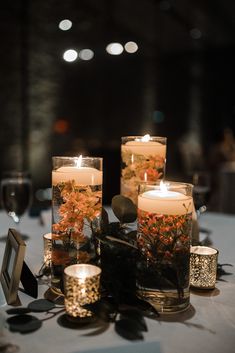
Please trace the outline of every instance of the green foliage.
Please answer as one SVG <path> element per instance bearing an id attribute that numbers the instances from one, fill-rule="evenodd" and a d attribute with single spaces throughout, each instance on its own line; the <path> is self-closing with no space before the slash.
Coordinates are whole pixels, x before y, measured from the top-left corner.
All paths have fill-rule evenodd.
<path id="1" fill-rule="evenodd" d="M 135 221 L 137 217 L 137 209 L 136 205 L 132 202 L 132 200 L 124 196 L 120 195 L 117 195 L 112 198 L 112 202 L 111 204 L 113 211 L 115 215 L 119 220 L 121 224 L 127 223 L 131 223 Z"/>

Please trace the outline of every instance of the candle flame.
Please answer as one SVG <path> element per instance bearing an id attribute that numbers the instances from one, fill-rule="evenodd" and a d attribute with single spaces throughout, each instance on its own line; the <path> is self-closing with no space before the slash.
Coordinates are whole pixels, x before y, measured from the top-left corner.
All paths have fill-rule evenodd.
<path id="1" fill-rule="evenodd" d="M 167 184 L 166 184 L 161 180 L 160 184 L 160 188 L 161 192 L 167 192 L 168 191 Z"/>
<path id="2" fill-rule="evenodd" d="M 80 155 L 76 161 L 76 167 L 79 168 L 81 167 L 82 161 L 82 155 Z"/>
<path id="3" fill-rule="evenodd" d="M 144 172 L 144 181 L 147 182 L 148 176 L 147 172 Z"/>
<path id="4" fill-rule="evenodd" d="M 142 142 L 149 142 L 151 138 L 152 137 L 148 134 L 144 135 L 141 139 Z"/>

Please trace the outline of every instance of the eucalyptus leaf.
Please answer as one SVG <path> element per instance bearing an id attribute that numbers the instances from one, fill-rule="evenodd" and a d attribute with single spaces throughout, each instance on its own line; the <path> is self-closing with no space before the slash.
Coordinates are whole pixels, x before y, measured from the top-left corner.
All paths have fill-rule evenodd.
<path id="1" fill-rule="evenodd" d="M 136 326 L 137 327 L 138 327 L 140 331 L 144 331 L 146 332 L 148 331 L 145 319 L 144 318 L 140 311 L 133 309 L 128 309 L 120 311 L 120 317 L 121 319 L 125 319 L 132 320 Z"/>
<path id="2" fill-rule="evenodd" d="M 113 314 L 114 310 L 115 310 L 113 305 L 107 301 L 105 300 L 101 300 L 94 303 L 84 305 L 85 308 L 93 313 L 100 319 L 103 321 L 109 322 L 110 320 L 111 314 Z"/>
<path id="3" fill-rule="evenodd" d="M 36 312 L 45 312 L 50 310 L 54 308 L 55 308 L 55 304 L 52 302 L 48 300 L 44 299 L 39 299 L 34 301 L 30 303 L 29 303 L 28 307 L 31 311 Z"/>
<path id="4" fill-rule="evenodd" d="M 42 326 L 42 322 L 37 318 L 33 316 L 29 315 L 19 315 L 11 317 L 10 317 L 7 321 L 10 331 L 15 332 L 24 333 L 29 333 L 35 331 L 41 327 Z"/>
<path id="5" fill-rule="evenodd" d="M 132 230 L 134 231 L 130 231 L 129 233 L 126 233 L 126 236 L 130 239 L 136 241 L 137 231 L 136 230 Z"/>
<path id="6" fill-rule="evenodd" d="M 115 329 L 118 334 L 122 337 L 128 340 L 134 341 L 137 340 L 143 340 L 143 335 L 139 328 L 139 325 L 132 320 L 126 319 L 121 319 L 115 322 Z"/>
<path id="7" fill-rule="evenodd" d="M 21 308 L 16 307 L 18 308 L 13 308 L 9 309 L 6 311 L 8 315 L 19 315 L 26 314 L 32 311 L 28 308 L 23 307 Z"/>
<path id="8" fill-rule="evenodd" d="M 133 301 L 133 304 L 137 306 L 140 311 L 144 312 L 144 316 L 145 316 L 157 319 L 158 317 L 159 319 L 160 315 L 158 311 L 152 305 L 146 301 L 141 299 L 136 296 Z"/>
<path id="9" fill-rule="evenodd" d="M 120 233 L 121 227 L 120 222 L 111 222 L 108 227 L 108 229 L 106 233 L 107 234 L 108 232 L 108 234 L 116 236 L 116 235 Z"/>
<path id="10" fill-rule="evenodd" d="M 117 195 L 112 198 L 111 206 L 115 215 L 119 220 L 122 224 L 125 223 L 131 223 L 135 221 L 137 217 L 137 210 L 136 206 L 132 201 L 132 200 L 124 196 L 120 195 Z"/>
<path id="11" fill-rule="evenodd" d="M 105 237 L 109 240 L 114 241 L 112 242 L 116 242 L 123 245 L 131 247 L 135 249 L 138 249 L 136 246 L 126 241 L 110 236 Z"/>
<path id="12" fill-rule="evenodd" d="M 109 222 L 109 218 L 108 213 L 103 207 L 102 210 L 101 225 L 102 232 L 105 233 L 108 231 Z"/>

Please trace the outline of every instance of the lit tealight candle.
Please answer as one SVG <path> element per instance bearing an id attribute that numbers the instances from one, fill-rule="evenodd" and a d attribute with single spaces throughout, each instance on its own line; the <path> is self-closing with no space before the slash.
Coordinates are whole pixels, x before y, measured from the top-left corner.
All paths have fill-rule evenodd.
<path id="1" fill-rule="evenodd" d="M 96 302 L 100 299 L 100 281 L 101 269 L 96 266 L 88 264 L 77 264 L 69 266 L 64 269 L 64 278 L 65 300 L 65 305 L 66 311 L 70 316 L 82 318 L 92 316 L 92 313 L 88 310 L 84 309 L 82 306 Z"/>

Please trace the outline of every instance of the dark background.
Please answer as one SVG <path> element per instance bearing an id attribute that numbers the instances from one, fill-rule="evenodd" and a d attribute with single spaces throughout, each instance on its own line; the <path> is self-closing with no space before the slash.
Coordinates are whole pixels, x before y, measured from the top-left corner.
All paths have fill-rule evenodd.
<path id="1" fill-rule="evenodd" d="M 185 179 L 191 171 L 200 168 L 207 169 L 210 150 L 223 127 L 230 126 L 234 131 L 235 99 L 234 81 L 235 65 L 235 0 L 174 0 L 115 0 L 46 0 L 1 1 L 0 10 L 1 55 L 0 60 L 0 172 L 10 169 L 26 169 L 31 172 L 35 191 L 51 187 L 51 156 L 56 155 L 86 155 L 104 157 L 104 203 L 109 203 L 113 195 L 119 193 L 120 167 L 120 136 L 150 134 L 168 137 L 167 158 L 167 179 Z M 104 48 L 111 42 L 119 42 L 123 45 L 130 40 L 137 42 L 139 49 L 134 55 L 124 52 L 117 56 L 109 55 Z M 77 60 L 71 63 L 63 61 L 63 52 L 70 48 L 78 50 L 89 48 L 94 51 L 94 58 L 89 61 Z M 72 29 L 63 32 L 58 27 L 59 21 L 67 18 L 73 22 Z M 40 203 L 35 196 L 35 204 L 46 205 L 46 201 Z"/>

